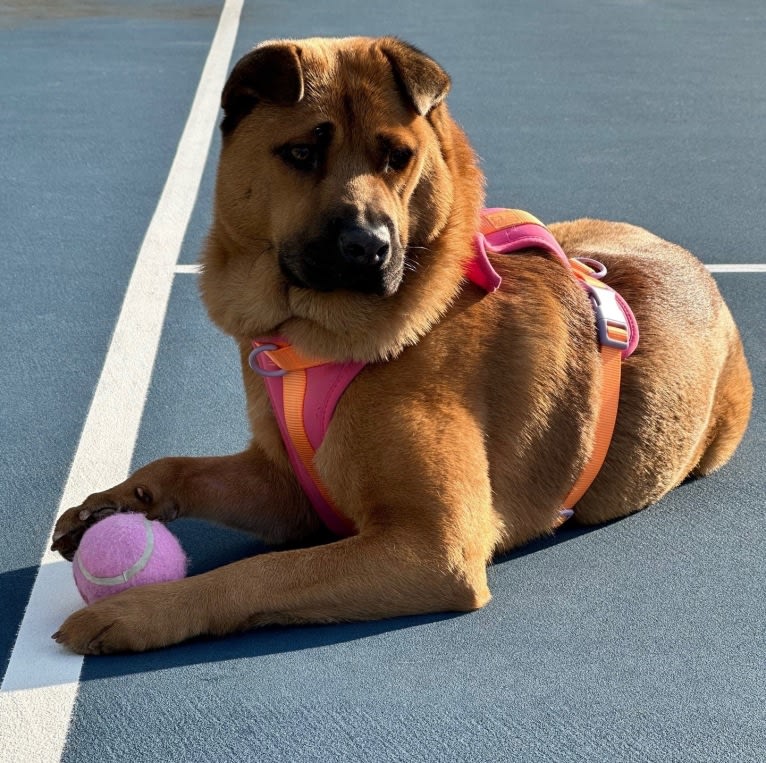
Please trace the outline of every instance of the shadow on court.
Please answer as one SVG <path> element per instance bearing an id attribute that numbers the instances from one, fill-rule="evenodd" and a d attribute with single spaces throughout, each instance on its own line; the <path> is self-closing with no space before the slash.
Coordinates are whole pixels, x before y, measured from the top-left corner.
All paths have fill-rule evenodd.
<path id="1" fill-rule="evenodd" d="M 367 639 L 388 633 L 416 628 L 461 617 L 463 613 L 436 613 L 369 622 L 287 627 L 269 627 L 221 638 L 202 638 L 164 649 L 146 653 L 86 658 L 80 681 L 90 681 L 172 669 L 177 667 L 224 662 L 313 649 Z M 237 560 L 268 551 L 266 547 L 246 534 L 220 528 L 192 520 L 181 520 L 173 525 L 173 531 L 181 541 L 190 558 L 190 574 L 199 574 Z M 541 538 L 496 559 L 494 565 L 501 565 L 578 538 L 605 527 L 582 527 L 572 523 L 559 529 L 554 535 Z M 0 591 L 11 592 L 16 588 L 28 591 L 37 572 L 36 567 L 0 574 Z M 12 613 L 17 620 L 21 619 L 27 598 L 18 597 L 11 605 L 20 611 Z M 13 638 L 0 641 L 0 647 L 7 656 L 13 645 Z"/>
<path id="2" fill-rule="evenodd" d="M 16 640 L 17 631 L 15 627 L 8 627 L 8 624 L 21 622 L 25 610 L 29 599 L 29 592 L 32 588 L 37 574 L 37 567 L 27 567 L 10 571 L 0 574 L 0 623 L 4 627 L 0 627 L 0 656 L 1 664 L 0 676 L 4 675 L 7 668 L 10 655 Z"/>
<path id="3" fill-rule="evenodd" d="M 222 638 L 198 639 L 154 652 L 86 658 L 81 678 L 83 682 L 170 669 L 183 666 L 254 658 L 318 648 L 353 642 L 399 631 L 404 631 L 462 617 L 463 613 L 445 612 L 356 623 L 261 628 Z M 182 528 L 173 527 L 192 558 L 191 574 L 197 574 L 268 549 L 247 536 L 189 520 Z M 558 530 L 555 535 L 541 538 L 496 559 L 494 565 L 503 564 L 578 538 L 605 527 L 583 527 L 573 524 Z M 220 542 L 219 533 L 232 536 L 224 547 Z"/>

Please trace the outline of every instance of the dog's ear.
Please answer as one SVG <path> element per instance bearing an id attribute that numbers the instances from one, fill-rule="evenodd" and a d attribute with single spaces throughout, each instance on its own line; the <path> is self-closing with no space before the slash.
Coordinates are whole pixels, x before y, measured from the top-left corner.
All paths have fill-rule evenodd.
<path id="1" fill-rule="evenodd" d="M 292 105 L 303 99 L 304 89 L 304 81 L 299 46 L 288 42 L 274 42 L 260 45 L 239 60 L 232 71 L 225 85 L 222 93 L 221 104 L 225 117 L 221 127 L 224 132 L 230 132 L 242 118 L 247 115 L 259 101 L 280 105 Z"/>
<path id="2" fill-rule="evenodd" d="M 392 66 L 396 80 L 406 96 L 420 115 L 424 116 L 447 95 L 451 82 L 449 76 L 435 61 L 418 49 L 396 38 L 388 37 L 380 41 L 381 50 Z"/>

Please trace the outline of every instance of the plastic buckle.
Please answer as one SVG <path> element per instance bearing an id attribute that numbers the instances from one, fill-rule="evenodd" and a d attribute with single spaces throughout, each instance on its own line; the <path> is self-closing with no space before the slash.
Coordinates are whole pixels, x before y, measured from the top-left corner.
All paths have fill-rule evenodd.
<path id="1" fill-rule="evenodd" d="M 278 349 L 277 345 L 271 344 L 265 344 L 254 348 L 248 356 L 248 364 L 253 371 L 264 377 L 279 377 L 283 376 L 288 372 L 284 369 L 278 369 L 271 371 L 264 369 L 258 364 L 257 359 L 260 353 L 274 351 Z"/>
<path id="2" fill-rule="evenodd" d="M 587 283 L 586 287 L 594 309 L 599 340 L 602 345 L 622 350 L 626 350 L 629 346 L 630 330 L 628 321 L 616 298 L 615 293 L 612 289 L 606 286 L 597 286 Z"/>

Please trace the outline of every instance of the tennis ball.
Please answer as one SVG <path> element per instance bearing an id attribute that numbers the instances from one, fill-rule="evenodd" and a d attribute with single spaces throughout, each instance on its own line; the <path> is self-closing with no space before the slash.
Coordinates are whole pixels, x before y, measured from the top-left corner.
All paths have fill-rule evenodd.
<path id="1" fill-rule="evenodd" d="M 84 601 L 89 604 L 97 600 L 136 586 L 181 579 L 186 575 L 187 558 L 178 540 L 161 522 L 148 520 L 142 513 L 117 513 L 102 519 L 85 532 L 73 560 L 73 572 L 76 585 Z"/>

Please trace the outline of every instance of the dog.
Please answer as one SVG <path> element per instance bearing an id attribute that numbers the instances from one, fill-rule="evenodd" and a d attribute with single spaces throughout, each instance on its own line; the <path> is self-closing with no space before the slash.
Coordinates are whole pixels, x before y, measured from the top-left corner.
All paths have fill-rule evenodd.
<path id="1" fill-rule="evenodd" d="M 447 111 L 448 75 L 432 58 L 394 37 L 267 41 L 236 63 L 222 93 L 222 143 L 211 229 L 202 256 L 201 293 L 212 320 L 235 339 L 240 353 L 252 439 L 246 451 L 228 457 L 160 459 L 60 516 L 52 547 L 70 560 L 86 527 L 111 512 L 130 510 L 167 522 L 179 517 L 201 518 L 251 532 L 277 549 L 178 581 L 130 589 L 73 613 L 53 637 L 77 653 L 92 654 L 156 649 L 195 637 L 221 635 L 269 624 L 327 623 L 482 608 L 490 599 L 486 568 L 492 557 L 552 531 L 568 493 L 594 451 L 599 405 L 606 384 L 591 302 L 576 278 L 551 255 L 533 248 L 511 255 L 488 254 L 504 285 L 490 295 L 466 278 L 483 203 L 483 176 L 467 138 Z M 640 345 L 622 364 L 618 412 L 607 454 L 593 482 L 574 506 L 574 521 L 590 525 L 627 516 L 655 502 L 688 477 L 707 475 L 727 462 L 745 433 L 753 387 L 738 331 L 713 279 L 686 250 L 629 224 L 583 219 L 549 226 L 568 258 L 595 259 L 607 266 L 606 282 L 630 305 L 640 328 Z M 254 339 L 279 337 L 301 357 L 358 366 L 309 465 L 338 515 L 352 530 L 330 536 L 298 478 L 263 376 L 253 370 Z"/>

